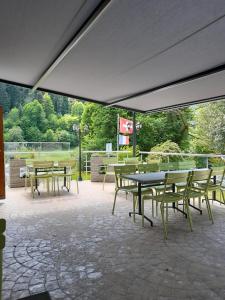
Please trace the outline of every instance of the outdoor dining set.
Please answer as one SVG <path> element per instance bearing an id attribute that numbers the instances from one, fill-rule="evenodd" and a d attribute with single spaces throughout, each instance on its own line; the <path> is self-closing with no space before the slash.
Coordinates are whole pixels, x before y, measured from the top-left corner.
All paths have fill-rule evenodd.
<path id="1" fill-rule="evenodd" d="M 205 202 L 209 219 L 213 224 L 213 217 L 211 207 L 210 200 L 219 202 L 225 205 L 224 191 L 225 193 L 225 186 L 223 182 L 225 174 L 225 167 L 205 168 L 197 169 L 196 167 L 190 168 L 191 164 L 183 164 L 183 169 L 176 169 L 177 164 L 168 166 L 163 171 L 158 163 L 150 163 L 142 164 L 135 162 L 128 164 L 109 163 L 106 168 L 105 176 L 111 172 L 106 171 L 112 168 L 115 175 L 115 192 L 112 213 L 113 215 L 115 211 L 116 201 L 118 192 L 122 191 L 133 196 L 133 209 L 129 214 L 135 222 L 136 215 L 140 215 L 142 219 L 142 225 L 144 228 L 144 220 L 148 220 L 153 227 L 153 221 L 145 215 L 145 200 L 151 200 L 151 210 L 153 218 L 155 213 L 158 214 L 158 208 L 160 209 L 164 234 L 164 238 L 167 239 L 168 232 L 167 228 L 168 222 L 168 209 L 171 208 L 184 214 L 188 221 L 191 232 L 192 230 L 192 220 L 190 207 L 202 214 L 202 202 Z M 198 206 L 195 205 L 197 199 Z"/>
<path id="2" fill-rule="evenodd" d="M 52 161 L 34 161 L 26 166 L 25 186 L 26 188 L 30 182 L 31 191 L 34 199 L 35 190 L 40 195 L 39 187 L 41 180 L 47 187 L 47 193 L 53 192 L 55 195 L 56 191 L 56 186 L 57 184 L 58 195 L 60 191 L 60 181 L 62 178 L 62 188 L 64 188 L 69 192 L 71 187 L 71 183 L 72 179 L 76 180 L 77 193 L 79 193 L 78 181 L 76 179 L 76 169 L 75 171 L 76 164 L 76 160 L 64 160 L 56 162 Z M 50 187 L 51 184 L 51 189 Z"/>

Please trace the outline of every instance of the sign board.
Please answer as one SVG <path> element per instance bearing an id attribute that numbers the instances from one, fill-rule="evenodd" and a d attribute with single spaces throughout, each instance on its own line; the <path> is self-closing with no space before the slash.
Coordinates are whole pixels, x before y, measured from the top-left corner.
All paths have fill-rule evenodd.
<path id="1" fill-rule="evenodd" d="M 112 152 L 112 143 L 106 143 L 106 152 Z"/>

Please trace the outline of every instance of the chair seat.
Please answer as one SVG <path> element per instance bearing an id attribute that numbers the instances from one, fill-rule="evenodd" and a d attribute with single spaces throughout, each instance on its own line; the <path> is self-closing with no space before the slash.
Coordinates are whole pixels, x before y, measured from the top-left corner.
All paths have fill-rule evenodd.
<path id="1" fill-rule="evenodd" d="M 156 200 L 154 201 L 161 202 L 170 203 L 177 202 L 184 199 L 184 194 L 182 193 L 166 192 L 166 194 L 161 194 L 155 195 L 150 197 L 149 199 Z M 143 199 L 144 200 L 148 199 L 147 197 L 149 196 L 144 196 Z"/>
<path id="2" fill-rule="evenodd" d="M 163 185 L 156 185 L 158 186 L 154 186 L 150 187 L 157 191 L 163 191 L 165 188 L 165 186 Z M 166 188 L 166 192 L 167 191 L 172 189 L 172 185 L 167 185 Z"/>
<path id="3" fill-rule="evenodd" d="M 221 189 L 221 185 L 220 184 L 216 184 L 210 183 L 208 185 L 208 189 L 210 191 L 220 190 Z M 203 189 L 207 186 L 207 184 L 204 183 L 201 183 L 197 185 Z"/>
<path id="4" fill-rule="evenodd" d="M 104 174 L 107 175 L 113 175 L 114 177 L 115 174 L 116 173 L 112 171 L 108 171 Z"/>
<path id="5" fill-rule="evenodd" d="M 43 178 L 48 178 L 52 177 L 52 174 L 40 174 L 38 175 L 32 175 L 29 177 L 36 179 L 43 179 L 41 178 L 45 179 Z"/>

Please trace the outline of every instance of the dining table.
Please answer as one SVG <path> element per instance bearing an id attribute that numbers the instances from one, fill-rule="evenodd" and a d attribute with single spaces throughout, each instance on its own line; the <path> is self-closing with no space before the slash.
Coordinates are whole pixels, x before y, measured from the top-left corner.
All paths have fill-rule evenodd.
<path id="1" fill-rule="evenodd" d="M 134 213 L 138 215 L 142 215 L 141 199 L 142 197 L 142 188 L 145 187 L 149 187 L 159 185 L 163 185 L 165 180 L 165 177 L 166 173 L 184 173 L 189 172 L 195 170 L 209 170 L 205 168 L 204 169 L 202 168 L 203 169 L 182 170 L 166 171 L 165 173 L 164 171 L 147 173 L 141 173 L 122 175 L 120 177 L 137 183 L 138 193 L 138 212 L 129 212 L 129 216 L 130 216 Z M 182 210 L 177 206 L 173 202 L 172 207 L 172 208 L 180 212 L 185 215 L 186 218 L 187 216 L 186 212 Z M 199 208 L 189 203 L 189 205 L 193 208 L 197 210 L 202 214 L 202 210 Z M 144 215 L 144 218 L 149 221 L 151 226 L 153 226 L 153 222 L 151 219 Z M 172 188 L 174 192 L 175 190 L 175 185 L 172 185 Z"/>

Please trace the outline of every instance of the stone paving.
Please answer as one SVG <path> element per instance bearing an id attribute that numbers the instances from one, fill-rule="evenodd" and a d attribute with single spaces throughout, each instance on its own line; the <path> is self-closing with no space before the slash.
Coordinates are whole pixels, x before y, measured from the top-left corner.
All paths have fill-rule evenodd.
<path id="1" fill-rule="evenodd" d="M 40 197 L 32 198 L 29 191 L 22 189 L 11 189 L 7 191 L 7 200 L 0 202 L 0 217 L 7 218 L 7 243 L 4 252 L 4 264 L 3 299 L 17 299 L 43 291 L 49 291 L 52 299 L 74 299 L 79 300 L 89 299 L 110 300 L 135 299 L 139 300 L 156 299 L 160 300 L 171 299 L 225 299 L 225 207 L 214 204 L 213 209 L 215 221 L 214 226 L 209 222 L 205 208 L 202 216 L 192 209 L 194 232 L 190 233 L 186 220 L 181 213 L 170 211 L 169 222 L 169 239 L 165 242 L 163 238 L 161 222 L 159 218 L 154 218 L 154 225 L 152 229 L 147 222 L 145 228 L 141 228 L 141 221 L 138 216 L 135 224 L 128 216 L 128 212 L 132 207 L 131 198 L 126 199 L 123 194 L 119 194 L 115 215 L 111 215 L 113 196 L 113 184 L 107 183 L 104 192 L 101 183 L 81 182 L 80 187 L 80 194 L 63 192 L 60 196 L 47 197 L 43 192 Z M 150 211 L 150 202 L 145 212 Z"/>

